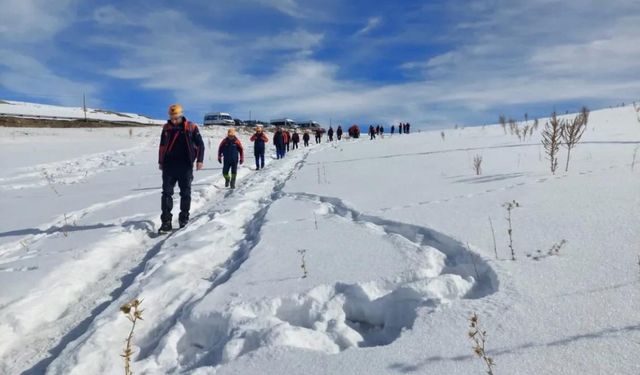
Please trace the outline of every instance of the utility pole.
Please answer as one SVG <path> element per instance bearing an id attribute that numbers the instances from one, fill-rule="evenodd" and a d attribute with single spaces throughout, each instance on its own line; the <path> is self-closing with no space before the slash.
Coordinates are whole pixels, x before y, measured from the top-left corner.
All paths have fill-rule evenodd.
<path id="1" fill-rule="evenodd" d="M 87 121 L 87 117 L 86 100 L 86 95 L 87 94 L 83 93 L 83 104 L 84 118 L 85 122 Z"/>

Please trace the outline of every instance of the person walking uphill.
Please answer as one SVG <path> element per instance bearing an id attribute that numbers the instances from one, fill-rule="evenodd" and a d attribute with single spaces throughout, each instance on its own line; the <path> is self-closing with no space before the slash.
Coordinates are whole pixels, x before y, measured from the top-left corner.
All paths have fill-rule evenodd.
<path id="1" fill-rule="evenodd" d="M 292 136 L 292 149 L 298 149 L 299 146 L 298 145 L 300 141 L 300 136 L 297 130 L 294 130 L 294 132 Z"/>
<path id="2" fill-rule="evenodd" d="M 172 216 L 174 188 L 177 182 L 180 189 L 180 208 L 179 221 L 180 229 L 188 224 L 191 201 L 191 185 L 193 178 L 193 163 L 196 162 L 196 170 L 202 170 L 205 146 L 197 125 L 184 118 L 182 105 L 174 104 L 169 107 L 168 113 L 170 118 L 163 127 L 159 148 L 159 168 L 162 172 L 161 225 L 159 233 L 172 231 Z"/>
<path id="3" fill-rule="evenodd" d="M 334 132 L 333 127 L 332 129 L 331 125 L 327 133 L 329 141 L 329 142 L 333 142 L 333 138 Z"/>
<path id="4" fill-rule="evenodd" d="M 268 141 L 268 137 L 264 132 L 262 126 L 258 126 L 255 133 L 251 136 L 250 141 L 254 143 L 254 153 L 256 166 L 256 170 L 264 169 L 265 163 L 265 146 Z"/>
<path id="5" fill-rule="evenodd" d="M 375 129 L 372 124 L 369 128 L 369 130 L 370 140 L 374 140 L 376 137 Z"/>
<path id="6" fill-rule="evenodd" d="M 337 139 L 339 141 L 341 140 L 343 132 L 343 130 L 341 126 L 338 126 L 336 133 Z"/>
<path id="7" fill-rule="evenodd" d="M 303 136 L 304 146 L 307 147 L 309 146 L 310 136 L 309 131 L 307 130 L 305 130 Z"/>
<path id="8" fill-rule="evenodd" d="M 223 159 L 224 157 L 223 171 L 223 175 L 225 179 L 225 187 L 230 187 L 231 189 L 235 189 L 235 185 L 237 174 L 238 161 L 242 165 L 244 161 L 244 154 L 243 147 L 240 141 L 236 136 L 236 130 L 233 128 L 229 128 L 227 137 L 222 140 L 218 149 L 218 162 L 223 164 Z"/>
<path id="9" fill-rule="evenodd" d="M 285 154 L 285 147 L 286 147 L 284 134 L 281 128 L 278 128 L 275 133 L 273 139 L 274 144 L 276 148 L 276 153 L 277 159 L 281 159 L 284 158 Z"/>
<path id="10" fill-rule="evenodd" d="M 319 128 L 315 130 L 315 138 L 316 144 L 320 144 L 322 142 L 322 138 L 323 130 Z"/>

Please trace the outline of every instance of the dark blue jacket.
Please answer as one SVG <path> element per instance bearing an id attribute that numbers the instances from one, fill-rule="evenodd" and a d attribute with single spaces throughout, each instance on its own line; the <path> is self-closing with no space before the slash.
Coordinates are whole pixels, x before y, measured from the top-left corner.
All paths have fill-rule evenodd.
<path id="1" fill-rule="evenodd" d="M 205 146 L 197 125 L 189 121 L 184 116 L 180 125 L 174 125 L 170 122 L 167 122 L 163 127 L 159 148 L 159 159 L 158 161 L 160 165 L 164 164 L 168 155 L 172 153 L 173 149 L 178 138 L 182 138 L 186 140 L 187 157 L 191 162 L 196 161 L 200 163 L 203 162 Z M 184 135 L 184 137 L 179 136 Z"/>
<path id="2" fill-rule="evenodd" d="M 284 135 L 282 131 L 276 131 L 273 138 L 274 145 L 278 148 L 280 148 L 280 149 L 285 147 L 285 144 Z"/>
<path id="3" fill-rule="evenodd" d="M 219 146 L 218 153 L 218 159 L 224 158 L 226 162 L 235 163 L 239 161 L 243 161 L 244 159 L 243 147 L 239 139 L 235 137 L 225 137 L 221 142 Z"/>

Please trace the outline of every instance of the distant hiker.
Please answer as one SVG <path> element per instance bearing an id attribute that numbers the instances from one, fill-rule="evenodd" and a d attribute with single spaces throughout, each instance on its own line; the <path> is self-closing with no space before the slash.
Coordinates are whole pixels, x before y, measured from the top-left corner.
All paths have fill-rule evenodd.
<path id="1" fill-rule="evenodd" d="M 333 140 L 334 131 L 332 127 L 330 125 L 330 127 L 327 134 L 328 134 L 329 142 L 332 142 Z"/>
<path id="2" fill-rule="evenodd" d="M 410 123 L 406 123 L 405 128 L 405 133 L 408 134 L 410 133 Z"/>
<path id="3" fill-rule="evenodd" d="M 251 136 L 250 141 L 254 143 L 254 154 L 255 158 L 256 170 L 263 169 L 265 165 L 265 150 L 268 139 L 267 135 L 265 134 L 261 125 L 256 127 L 256 132 Z"/>
<path id="4" fill-rule="evenodd" d="M 339 141 L 341 140 L 343 132 L 343 130 L 341 126 L 338 126 L 336 133 L 337 139 Z"/>
<path id="5" fill-rule="evenodd" d="M 281 128 L 277 128 L 273 138 L 273 141 L 276 148 L 276 153 L 277 159 L 281 159 L 284 158 L 285 154 L 285 147 L 286 147 L 284 134 Z"/>
<path id="6" fill-rule="evenodd" d="M 292 148 L 294 149 L 298 149 L 298 145 L 300 141 L 300 136 L 297 130 L 294 130 L 294 132 L 292 136 Z"/>
<path id="7" fill-rule="evenodd" d="M 351 138 L 355 138 L 355 139 L 359 138 L 360 134 L 360 129 L 358 125 L 357 124 L 354 124 L 348 129 L 348 133 Z"/>
<path id="8" fill-rule="evenodd" d="M 305 130 L 303 136 L 303 138 L 304 146 L 307 147 L 309 146 L 310 136 L 309 131 L 307 130 Z"/>
<path id="9" fill-rule="evenodd" d="M 163 127 L 159 148 L 159 168 L 162 172 L 162 176 L 161 223 L 160 232 L 167 232 L 172 230 L 172 214 L 174 189 L 177 182 L 180 189 L 180 206 L 179 223 L 181 229 L 188 223 L 191 201 L 191 185 L 193 178 L 193 163 L 196 162 L 196 170 L 202 170 L 205 146 L 197 125 L 184 118 L 182 105 L 176 104 L 170 106 L 168 111 L 169 119 Z"/>
<path id="10" fill-rule="evenodd" d="M 391 134 L 392 136 L 395 132 L 395 125 L 392 125 L 391 128 Z"/>
<path id="11" fill-rule="evenodd" d="M 323 130 L 320 128 L 319 128 L 315 130 L 315 138 L 316 144 L 320 144 L 322 140 L 322 136 Z"/>
<path id="12" fill-rule="evenodd" d="M 384 138 L 384 126 L 381 125 L 380 128 L 380 134 L 381 138 Z"/>
<path id="13" fill-rule="evenodd" d="M 370 140 L 374 140 L 376 138 L 375 129 L 372 124 L 369 128 L 369 130 Z"/>
<path id="14" fill-rule="evenodd" d="M 378 135 L 380 134 L 380 125 L 377 125 L 375 129 L 375 134 Z"/>
<path id="15" fill-rule="evenodd" d="M 290 130 L 284 130 L 283 135 L 284 133 L 284 139 L 286 148 L 286 152 L 288 152 L 290 151 L 291 133 L 288 131 Z"/>
<path id="16" fill-rule="evenodd" d="M 399 123 L 398 130 L 398 134 L 402 134 L 403 132 L 403 127 L 404 127 L 403 123 Z"/>
<path id="17" fill-rule="evenodd" d="M 236 132 L 235 128 L 230 128 L 227 133 L 227 137 L 222 140 L 218 149 L 218 162 L 223 164 L 223 159 L 224 157 L 223 174 L 225 181 L 225 187 L 230 187 L 231 189 L 235 189 L 235 185 L 237 174 L 238 161 L 242 165 L 244 161 L 244 156 L 243 147 L 240 141 L 236 136 Z"/>

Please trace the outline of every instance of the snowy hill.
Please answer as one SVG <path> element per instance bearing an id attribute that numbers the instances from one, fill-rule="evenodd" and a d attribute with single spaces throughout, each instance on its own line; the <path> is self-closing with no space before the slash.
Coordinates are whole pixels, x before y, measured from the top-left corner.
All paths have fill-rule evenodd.
<path id="1" fill-rule="evenodd" d="M 83 107 L 68 107 L 31 103 L 0 100 L 0 116 L 17 116 L 31 118 L 57 119 L 61 120 L 80 119 L 85 119 L 85 113 Z M 115 122 L 130 122 L 144 124 L 163 124 L 164 120 L 155 120 L 138 114 L 114 112 L 98 109 L 87 108 L 86 115 L 87 119 Z"/>
<path id="2" fill-rule="evenodd" d="M 469 319 L 474 312 L 487 333 L 486 352 L 496 363 L 494 374 L 639 374 L 637 353 L 640 348 L 638 252 L 640 240 L 640 120 L 634 107 L 592 111 L 585 135 L 573 151 L 569 172 L 551 173 L 540 140 L 541 127 L 522 140 L 497 126 L 437 131 L 317 145 L 292 151 L 282 160 L 269 159 L 266 170 L 253 171 L 252 149 L 245 136 L 246 158 L 235 192 L 224 190 L 215 151 L 225 129 L 203 129 L 207 148 L 205 170 L 195 173 L 191 223 L 184 229 L 164 238 L 152 235 L 159 227 L 160 173 L 157 168 L 158 129 L 140 128 L 130 135 L 126 129 L 0 129 L 0 229 L 0 374 L 114 374 L 123 372 L 122 350 L 131 325 L 119 308 L 133 298 L 143 298 L 144 319 L 135 327 L 132 368 L 135 374 L 486 374 L 469 338 Z M 515 261 L 511 260 L 505 203 L 515 200 L 520 204 L 511 212 Z M 475 175 L 473 157 L 482 156 L 482 175 Z M 560 149 L 561 166 L 567 150 Z"/>

